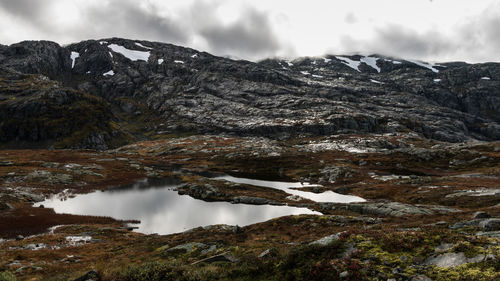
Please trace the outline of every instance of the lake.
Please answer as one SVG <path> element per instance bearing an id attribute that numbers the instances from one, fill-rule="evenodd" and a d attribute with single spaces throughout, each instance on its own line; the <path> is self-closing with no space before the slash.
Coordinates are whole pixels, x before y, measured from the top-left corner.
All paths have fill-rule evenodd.
<path id="1" fill-rule="evenodd" d="M 36 204 L 35 206 L 43 205 L 49 208 L 54 208 L 55 212 L 71 214 L 99 216 L 106 216 L 124 220 L 140 220 L 137 231 L 143 233 L 171 234 L 185 231 L 192 228 L 217 224 L 224 224 L 244 226 L 283 216 L 305 214 L 321 214 L 306 208 L 283 206 L 234 204 L 227 202 L 207 202 L 193 198 L 187 195 L 179 195 L 174 189 L 179 185 L 174 182 L 152 183 L 146 179 L 130 186 L 95 192 L 87 194 L 77 195 L 72 198 L 62 198 L 56 195 Z"/>

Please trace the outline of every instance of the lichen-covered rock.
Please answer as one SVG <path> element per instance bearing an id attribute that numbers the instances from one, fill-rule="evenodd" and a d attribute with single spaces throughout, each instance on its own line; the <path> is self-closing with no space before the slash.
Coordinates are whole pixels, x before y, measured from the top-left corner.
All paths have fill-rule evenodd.
<path id="1" fill-rule="evenodd" d="M 446 253 L 435 256 L 428 258 L 425 262 L 426 265 L 434 265 L 438 267 L 455 267 L 463 264 L 477 262 L 484 260 L 485 256 L 483 255 L 478 255 L 471 258 L 467 258 L 463 252 L 456 253 Z"/>
<path id="2" fill-rule="evenodd" d="M 312 242 L 309 244 L 312 245 L 324 246 L 328 245 L 334 241 L 337 241 L 339 238 L 339 234 L 337 233 L 338 234 L 333 234 L 322 238 Z"/>

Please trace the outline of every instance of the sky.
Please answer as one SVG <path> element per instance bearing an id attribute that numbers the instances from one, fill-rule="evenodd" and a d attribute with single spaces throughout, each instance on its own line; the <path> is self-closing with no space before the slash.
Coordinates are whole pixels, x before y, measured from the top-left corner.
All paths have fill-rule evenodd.
<path id="1" fill-rule="evenodd" d="M 345 55 L 350 54 L 379 54 L 408 59 L 415 59 L 434 62 L 455 61 L 477 62 L 500 61 L 500 1 L 496 0 L 309 0 L 305 1 L 285 0 L 0 0 L 0 44 L 8 45 L 24 40 L 51 40 L 64 45 L 82 40 L 115 37 L 166 42 L 189 47 L 217 55 L 230 56 L 255 61 L 270 57 L 321 56 L 325 54 Z"/>

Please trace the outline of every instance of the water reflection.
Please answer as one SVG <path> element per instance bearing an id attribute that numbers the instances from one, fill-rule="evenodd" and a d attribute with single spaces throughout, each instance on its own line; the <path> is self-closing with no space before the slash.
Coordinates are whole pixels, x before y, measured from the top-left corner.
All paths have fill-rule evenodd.
<path id="1" fill-rule="evenodd" d="M 101 216 L 108 216 L 118 219 L 135 219 L 140 220 L 137 231 L 144 233 L 170 234 L 184 231 L 196 227 L 217 224 L 226 224 L 243 226 L 264 221 L 281 216 L 303 214 L 320 214 L 305 208 L 299 208 L 284 206 L 233 204 L 226 202 L 210 202 L 194 199 L 186 195 L 179 195 L 172 189 L 176 187 L 174 183 L 160 185 L 144 181 L 125 188 L 119 188 L 108 191 L 99 191 L 74 197 L 63 201 L 55 196 L 39 203 L 46 207 L 53 208 L 58 213 Z"/>
<path id="2" fill-rule="evenodd" d="M 232 176 L 227 175 L 214 178 L 220 180 L 226 180 L 232 182 L 257 186 L 268 187 L 282 190 L 290 194 L 299 196 L 317 202 L 349 203 L 356 202 L 362 202 L 367 201 L 360 197 L 352 195 L 345 195 L 333 192 L 334 191 L 326 191 L 322 193 L 315 193 L 297 190 L 291 188 L 298 188 L 310 186 L 319 186 L 317 185 L 311 185 L 306 183 L 294 182 L 290 182 L 268 181 L 234 177 Z"/>

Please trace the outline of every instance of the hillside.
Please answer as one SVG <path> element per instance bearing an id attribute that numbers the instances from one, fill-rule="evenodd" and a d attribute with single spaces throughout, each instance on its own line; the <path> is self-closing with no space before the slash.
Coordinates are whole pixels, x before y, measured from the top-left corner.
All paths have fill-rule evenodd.
<path id="1" fill-rule="evenodd" d="M 6 110 L 23 112 L 24 118 L 15 118 L 2 127 L 2 142 L 23 141 L 35 141 L 61 147 L 106 148 L 139 140 L 150 139 L 181 133 L 226 133 L 243 136 L 264 136 L 276 138 L 294 138 L 304 136 L 322 136 L 347 133 L 404 133 L 413 132 L 425 138 L 450 142 L 500 139 L 500 64 L 494 63 L 479 64 L 453 63 L 430 64 L 380 56 L 327 56 L 319 58 L 300 58 L 293 60 L 269 59 L 257 63 L 227 59 L 190 49 L 163 43 L 112 38 L 84 41 L 63 47 L 49 41 L 27 41 L 0 48 L 0 62 L 3 81 L 13 71 L 28 74 L 42 75 L 66 90 L 73 90 L 100 101 L 94 110 L 99 111 L 106 108 L 107 113 L 92 115 L 102 121 L 113 120 L 117 125 L 106 125 L 92 131 L 92 119 L 85 126 L 71 107 L 58 109 L 62 116 L 45 117 L 75 124 L 65 128 L 66 134 L 80 137 L 68 138 L 50 128 L 37 127 L 32 130 L 43 132 L 35 136 L 27 136 L 23 133 L 27 120 L 38 114 L 31 107 L 21 108 L 12 100 L 16 89 L 10 90 L 10 84 L 3 86 L 1 92 Z M 40 99 L 41 87 L 48 83 L 46 78 L 34 80 L 33 76 L 25 76 L 17 80 L 26 80 L 22 95 L 34 102 Z"/>

